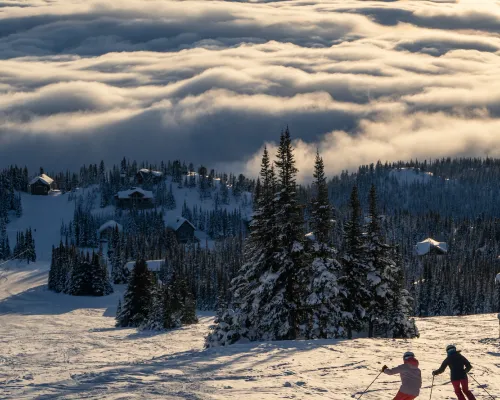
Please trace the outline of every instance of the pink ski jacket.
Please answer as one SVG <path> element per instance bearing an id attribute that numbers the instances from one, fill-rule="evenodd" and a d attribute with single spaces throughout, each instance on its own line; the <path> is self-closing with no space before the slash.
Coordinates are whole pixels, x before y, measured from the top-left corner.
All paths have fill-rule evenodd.
<path id="1" fill-rule="evenodd" d="M 400 374 L 402 383 L 400 390 L 402 393 L 413 396 L 418 396 L 422 385 L 421 371 L 418 367 L 420 362 L 414 358 L 410 358 L 406 360 L 405 359 L 405 363 L 394 368 L 390 369 L 386 369 L 384 372 L 389 375 L 393 375 Z"/>

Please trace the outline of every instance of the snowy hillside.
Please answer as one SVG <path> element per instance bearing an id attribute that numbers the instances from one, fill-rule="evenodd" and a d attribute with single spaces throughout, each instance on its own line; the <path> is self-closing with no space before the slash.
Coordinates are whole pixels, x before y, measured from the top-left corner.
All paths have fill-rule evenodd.
<path id="1" fill-rule="evenodd" d="M 199 324 L 163 333 L 138 332 L 134 329 L 115 329 L 113 317 L 120 288 L 112 295 L 100 298 L 71 297 L 46 291 L 47 262 L 28 265 L 9 264 L 0 277 L 0 398 L 5 399 L 221 399 L 237 398 L 258 400 L 281 398 L 312 399 L 348 399 L 361 393 L 375 377 L 383 364 L 394 366 L 400 363 L 403 352 L 413 350 L 420 361 L 424 382 L 421 398 L 428 398 L 430 391 L 431 371 L 438 367 L 444 356 L 444 346 L 454 342 L 472 362 L 476 380 L 487 385 L 489 392 L 499 397 L 500 348 L 496 315 L 418 319 L 421 337 L 415 340 L 359 339 L 348 341 L 298 341 L 248 344 L 207 350 L 203 350 L 203 340 L 212 318 L 202 315 Z M 367 400 L 387 400 L 395 394 L 399 386 L 399 378 L 382 375 L 363 398 Z M 436 378 L 433 399 L 440 400 L 455 398 L 446 373 Z M 472 382 L 472 391 L 482 399 L 484 392 Z"/>
<path id="2" fill-rule="evenodd" d="M 94 192 L 93 207 L 92 213 L 107 216 L 112 220 L 115 210 L 115 206 L 100 207 L 100 194 L 96 185 L 86 189 L 79 189 L 74 193 L 51 192 L 49 196 L 35 196 L 25 193 L 21 193 L 23 212 L 22 217 L 16 218 L 12 212 L 11 221 L 7 226 L 7 231 L 12 248 L 16 242 L 16 234 L 30 227 L 32 228 L 37 252 L 37 260 L 50 262 L 52 245 L 58 245 L 60 241 L 60 230 L 62 221 L 66 224 L 72 220 L 75 207 L 75 197 L 88 199 L 90 194 Z M 212 210 L 215 206 L 213 198 L 200 199 L 198 188 L 180 188 L 173 182 L 172 189 L 176 205 L 175 209 L 164 211 L 166 225 L 173 225 L 182 212 L 183 205 L 186 204 L 188 208 L 196 207 L 206 210 Z M 251 211 L 251 197 L 249 193 L 244 193 L 236 199 L 233 195 L 229 195 L 229 204 L 218 204 L 218 208 L 232 211 L 237 209 L 241 210 L 242 218 L 248 219 Z M 211 243 L 206 233 L 198 230 L 195 234 L 204 245 L 207 240 Z M 166 180 L 166 186 L 171 185 L 171 177 Z M 218 188 L 219 182 L 215 181 L 215 193 Z"/>
<path id="3" fill-rule="evenodd" d="M 389 177 L 394 178 L 401 184 L 424 183 L 428 182 L 432 179 L 433 175 L 431 172 L 420 172 L 419 170 L 412 168 L 402 168 L 398 169 L 394 169 L 389 172 Z"/>

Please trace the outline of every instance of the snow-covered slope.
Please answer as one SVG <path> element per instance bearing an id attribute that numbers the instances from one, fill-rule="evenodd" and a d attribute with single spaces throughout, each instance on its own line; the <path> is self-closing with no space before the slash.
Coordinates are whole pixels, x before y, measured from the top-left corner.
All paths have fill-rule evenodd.
<path id="1" fill-rule="evenodd" d="M 73 201 L 68 201 L 68 194 L 63 195 L 59 192 L 55 192 L 48 196 L 33 196 L 26 193 L 21 193 L 23 210 L 23 215 L 19 218 L 12 216 L 11 221 L 7 226 L 7 230 L 11 247 L 13 248 L 16 242 L 16 233 L 31 227 L 35 243 L 38 260 L 50 261 L 52 245 L 59 245 L 60 237 L 60 231 L 62 219 L 66 223 L 73 219 L 75 204 Z"/>
<path id="2" fill-rule="evenodd" d="M 296 341 L 237 345 L 226 348 L 203 350 L 203 339 L 212 318 L 202 314 L 199 324 L 163 333 L 139 333 L 134 329 L 115 329 L 113 317 L 120 288 L 111 296 L 100 298 L 77 298 L 49 292 L 45 288 L 47 264 L 37 263 L 29 266 L 12 264 L 0 278 L 0 399 L 226 399 L 235 398 L 260 400 L 285 398 L 306 399 L 347 399 L 359 396 L 374 378 L 383 365 L 394 366 L 400 363 L 402 355 L 407 350 L 413 350 L 420 361 L 424 382 L 421 398 L 428 398 L 430 393 L 431 371 L 438 367 L 445 355 L 444 347 L 454 342 L 472 362 L 476 378 L 492 394 L 500 396 L 500 347 L 497 315 L 418 319 L 422 337 L 416 340 L 360 339 L 349 341 Z M 393 397 L 399 386 L 399 378 L 382 375 L 363 398 L 367 400 L 386 400 Z M 433 400 L 454 399 L 448 375 L 436 377 Z M 471 381 L 473 391 L 481 399 L 484 392 Z"/>
<path id="3" fill-rule="evenodd" d="M 80 196 L 86 199 L 90 192 L 98 189 L 94 186 L 87 189 L 78 189 L 75 194 L 54 192 L 47 196 L 35 196 L 25 193 L 21 193 L 22 200 L 23 214 L 20 219 L 11 214 L 11 221 L 7 226 L 7 230 L 11 247 L 13 248 L 16 242 L 16 234 L 31 227 L 36 246 L 37 260 L 50 262 L 52 245 L 58 245 L 60 240 L 60 230 L 62 221 L 67 224 L 73 219 L 75 205 L 74 196 Z M 177 217 L 181 216 L 184 201 L 189 208 L 196 206 L 205 210 L 212 210 L 214 206 L 214 198 L 200 199 L 198 188 L 180 188 L 173 182 L 172 189 L 176 202 L 176 208 L 165 212 L 165 225 L 175 225 Z M 251 211 L 251 197 L 249 193 L 243 193 L 238 199 L 231 195 L 229 205 L 219 204 L 219 208 L 229 211 L 241 208 L 242 218 L 248 218 Z M 100 200 L 99 193 L 95 196 L 93 213 L 98 214 L 113 216 L 115 207 L 111 206 L 104 208 L 99 208 Z M 204 245 L 209 239 L 204 232 L 196 231 L 196 235 Z M 165 184 L 170 185 L 172 178 L 168 178 Z M 219 181 L 214 181 L 215 186 L 219 186 Z M 73 196 L 71 201 L 69 196 Z"/>
<path id="4" fill-rule="evenodd" d="M 400 184 L 424 183 L 430 181 L 434 175 L 430 172 L 420 172 L 413 168 L 401 168 L 399 169 L 395 169 L 391 170 L 389 176 L 396 179 Z"/>

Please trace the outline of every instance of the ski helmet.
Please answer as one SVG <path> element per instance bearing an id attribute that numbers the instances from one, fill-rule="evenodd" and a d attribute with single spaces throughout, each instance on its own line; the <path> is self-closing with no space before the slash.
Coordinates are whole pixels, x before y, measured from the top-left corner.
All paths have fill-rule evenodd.
<path id="1" fill-rule="evenodd" d="M 456 351 L 456 346 L 452 344 L 451 344 L 446 347 L 446 351 L 447 353 L 451 353 Z"/>
<path id="2" fill-rule="evenodd" d="M 405 360 L 409 359 L 410 358 L 414 358 L 415 356 L 413 352 L 407 351 L 409 352 L 404 353 L 403 358 Z"/>

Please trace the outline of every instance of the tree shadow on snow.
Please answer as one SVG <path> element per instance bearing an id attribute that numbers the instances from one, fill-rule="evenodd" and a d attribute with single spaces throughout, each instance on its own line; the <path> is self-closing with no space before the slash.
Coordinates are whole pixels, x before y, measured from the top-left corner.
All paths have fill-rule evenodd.
<path id="1" fill-rule="evenodd" d="M 0 315 L 12 314 L 29 315 L 59 315 L 74 311 L 78 309 L 106 309 L 103 313 L 104 316 L 111 317 L 115 316 L 119 293 L 114 293 L 110 295 L 101 297 L 72 296 L 64 294 L 49 291 L 46 284 L 33 287 L 25 291 L 0 300 Z"/>
<path id="2" fill-rule="evenodd" d="M 165 399 L 175 398 L 188 399 L 206 399 L 207 394 L 218 392 L 217 385 L 212 385 L 218 381 L 257 381 L 263 378 L 262 371 L 253 371 L 254 367 L 265 363 L 269 364 L 265 369 L 265 379 L 282 377 L 287 370 L 289 356 L 311 351 L 325 346 L 338 344 L 340 340 L 257 342 L 202 350 L 181 351 L 134 363 L 118 363 L 88 372 L 71 375 L 71 381 L 64 381 L 41 385 L 33 384 L 26 388 L 25 395 L 34 395 L 38 399 L 63 399 L 70 395 L 77 397 L 80 392 L 85 397 L 109 392 L 116 396 L 136 393 L 147 399 L 161 394 Z M 216 373 L 223 369 L 223 374 Z M 38 395 L 42 390 L 45 395 Z"/>

